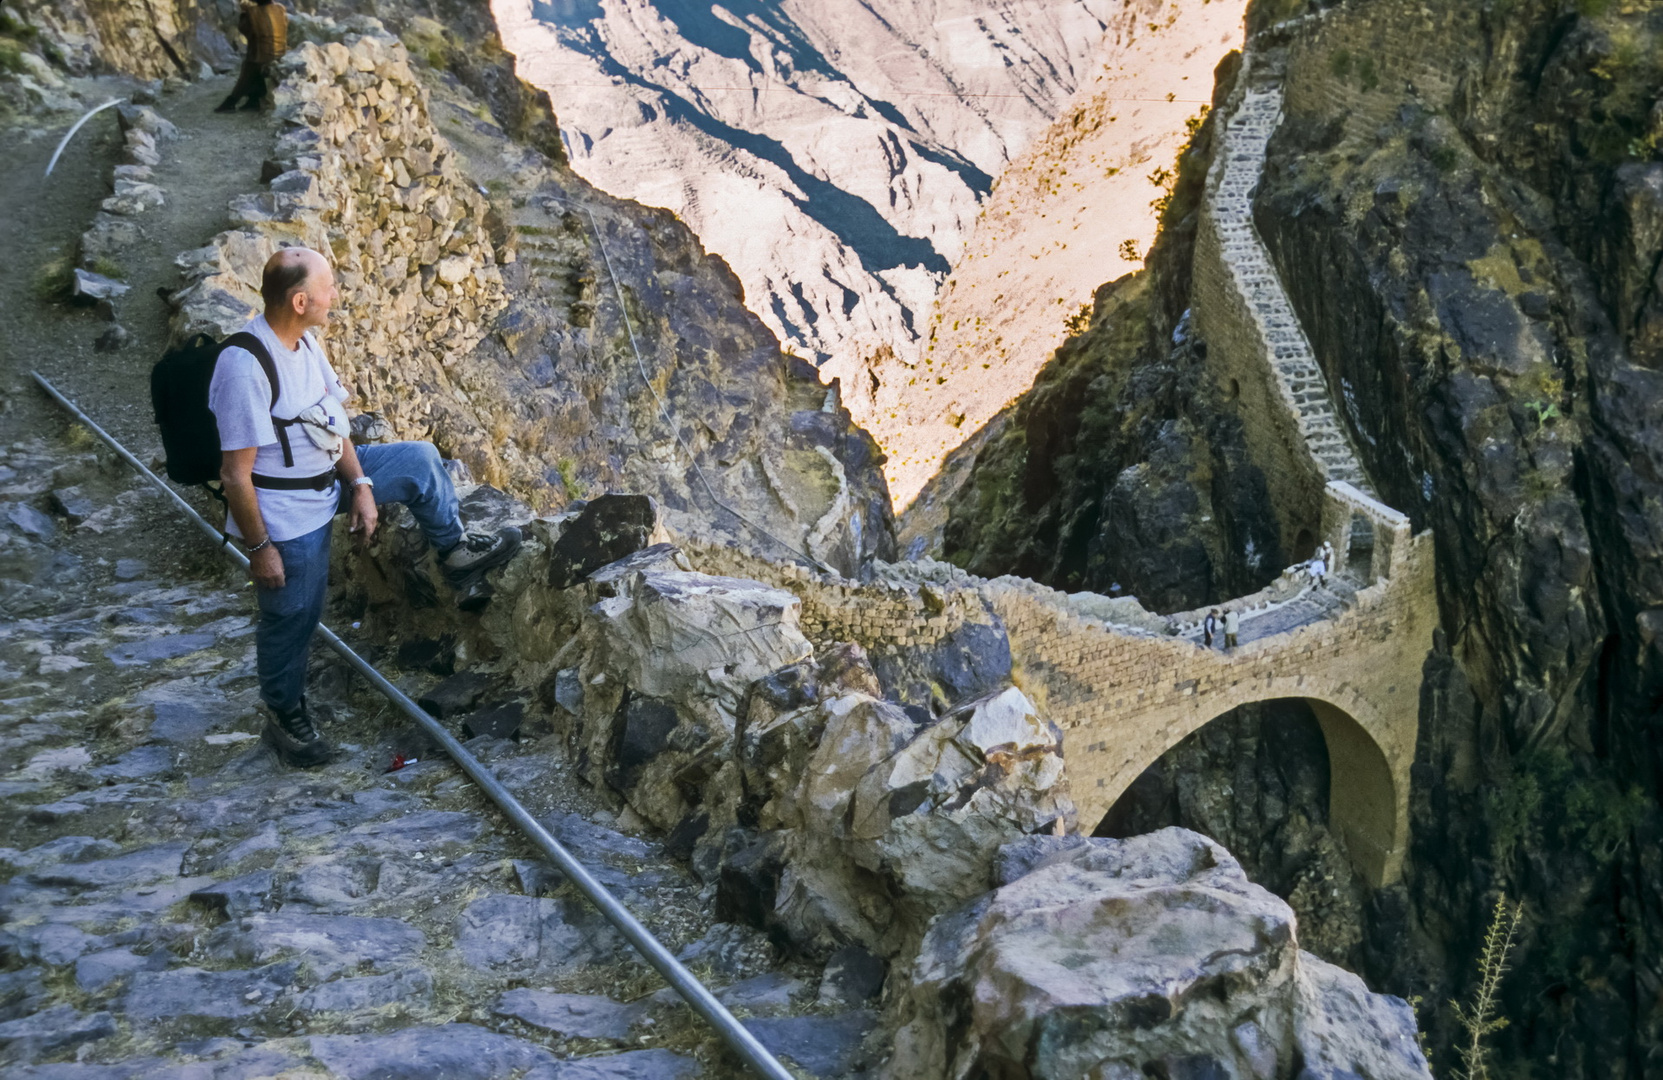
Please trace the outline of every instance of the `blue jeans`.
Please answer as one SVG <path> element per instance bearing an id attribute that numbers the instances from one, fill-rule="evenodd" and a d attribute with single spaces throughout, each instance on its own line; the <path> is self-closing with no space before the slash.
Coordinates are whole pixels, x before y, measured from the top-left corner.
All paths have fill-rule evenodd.
<path id="1" fill-rule="evenodd" d="M 310 639 L 321 617 L 326 597 L 332 526 L 326 525 L 300 537 L 274 543 L 284 566 L 285 584 L 279 589 L 256 588 L 260 616 L 256 631 L 257 671 L 262 699 L 269 707 L 289 713 L 300 705 L 304 694 Z M 460 541 L 463 534 L 456 492 L 436 449 L 427 442 L 404 442 L 355 448 L 365 474 L 373 480 L 376 505 L 392 502 L 405 503 L 435 551 L 443 553 Z M 340 512 L 350 507 L 351 488 L 343 486 Z"/>
<path id="2" fill-rule="evenodd" d="M 455 488 L 435 447 L 425 440 L 358 446 L 356 452 L 364 473 L 372 480 L 376 505 L 399 501 L 407 506 L 435 552 L 443 554 L 460 542 L 463 532 Z M 339 512 L 346 512 L 350 507 L 352 488 L 343 485 Z"/>

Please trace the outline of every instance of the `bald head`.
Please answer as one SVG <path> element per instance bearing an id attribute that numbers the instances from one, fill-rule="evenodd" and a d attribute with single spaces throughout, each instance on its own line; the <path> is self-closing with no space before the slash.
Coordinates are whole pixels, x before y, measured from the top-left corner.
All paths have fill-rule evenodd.
<path id="1" fill-rule="evenodd" d="M 327 263 L 317 252 L 301 247 L 280 248 L 268 259 L 263 271 L 261 294 L 268 313 L 286 307 L 290 299 L 296 291 L 304 288 L 309 279 L 321 270 L 327 272 Z"/>

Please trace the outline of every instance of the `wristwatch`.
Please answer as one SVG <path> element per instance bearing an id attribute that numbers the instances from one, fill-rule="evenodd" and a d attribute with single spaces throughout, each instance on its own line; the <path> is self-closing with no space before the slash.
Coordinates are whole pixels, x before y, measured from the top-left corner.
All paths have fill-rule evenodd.
<path id="1" fill-rule="evenodd" d="M 362 486 L 366 486 L 373 489 L 373 482 L 371 478 L 366 475 L 361 475 L 353 480 L 350 485 L 356 488 Z"/>

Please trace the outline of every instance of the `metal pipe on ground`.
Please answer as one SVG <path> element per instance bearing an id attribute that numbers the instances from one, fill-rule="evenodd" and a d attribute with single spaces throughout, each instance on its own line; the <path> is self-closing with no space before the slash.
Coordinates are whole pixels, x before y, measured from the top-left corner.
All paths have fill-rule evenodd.
<path id="1" fill-rule="evenodd" d="M 324 625 L 317 628 L 326 643 L 407 716 L 425 730 L 533 844 L 559 868 L 702 1018 L 714 1027 L 731 1049 L 758 1075 L 773 1080 L 792 1080 L 791 1075 L 771 1054 L 678 960 L 527 811 L 521 803 L 449 732 Z M 204 518 L 177 492 L 82 411 L 37 371 L 30 374 L 46 393 L 170 499 L 241 568 L 248 569 L 248 557 L 230 545 L 230 538 Z"/>
<path id="2" fill-rule="evenodd" d="M 106 109 L 120 104 L 127 100 L 126 98 L 113 98 L 90 110 L 79 119 L 65 134 L 55 150 L 46 168 L 44 176 L 49 177 L 52 173 L 60 157 L 72 138 L 91 117 Z"/>

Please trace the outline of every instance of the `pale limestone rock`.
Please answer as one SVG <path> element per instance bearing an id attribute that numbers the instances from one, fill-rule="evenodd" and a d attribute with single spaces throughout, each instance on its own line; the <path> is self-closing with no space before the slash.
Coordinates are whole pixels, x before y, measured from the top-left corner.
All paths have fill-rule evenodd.
<path id="1" fill-rule="evenodd" d="M 1299 951 L 1293 913 L 1275 896 L 1248 881 L 1234 857 L 1205 837 L 1176 828 L 1122 841 L 1032 837 L 1004 851 L 1005 885 L 933 924 L 917 957 L 888 1076 L 918 1080 L 996 1073 L 1011 1080 L 1138 1076 L 1167 1070 L 1171 1063 L 1209 1061 L 1220 1076 L 1281 1075 L 1299 1060 L 1315 1075 L 1353 1075 L 1371 1080 L 1427 1080 L 1430 1075 L 1418 1048 L 1412 1011 L 1402 1001 L 1368 993 L 1359 980 Z"/>
<path id="2" fill-rule="evenodd" d="M 600 602 L 592 610 L 606 668 L 637 692 L 654 697 L 719 705 L 731 716 L 748 684 L 780 667 L 806 658 L 813 651 L 798 628 L 801 602 L 792 594 L 748 581 L 680 571 L 654 571 L 640 574 L 618 597 Z"/>

